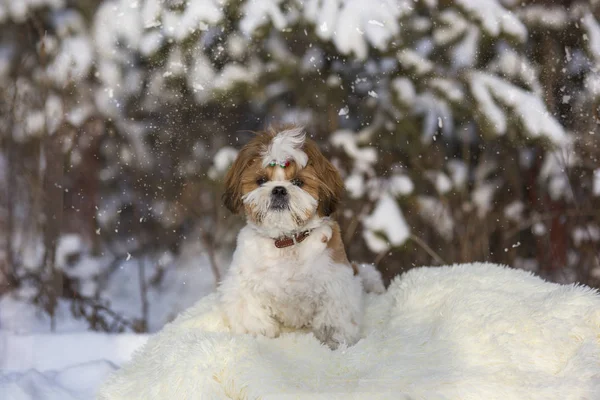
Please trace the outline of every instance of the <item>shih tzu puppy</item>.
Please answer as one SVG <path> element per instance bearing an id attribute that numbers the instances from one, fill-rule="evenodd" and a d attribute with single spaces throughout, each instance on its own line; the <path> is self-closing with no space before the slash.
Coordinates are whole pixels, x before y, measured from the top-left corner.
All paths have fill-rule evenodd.
<path id="1" fill-rule="evenodd" d="M 282 327 L 310 329 L 319 340 L 335 350 L 340 344 L 353 345 L 359 340 L 362 319 L 364 291 L 381 292 L 385 291 L 380 273 L 372 266 L 351 264 L 347 258 L 338 224 L 330 217 L 338 206 L 343 190 L 343 181 L 335 168 L 322 154 L 315 143 L 307 137 L 302 127 L 292 127 L 260 133 L 242 148 L 225 179 L 224 205 L 234 213 L 244 212 L 247 224 L 239 233 L 231 266 L 219 289 L 221 304 L 233 332 L 277 337 Z"/>

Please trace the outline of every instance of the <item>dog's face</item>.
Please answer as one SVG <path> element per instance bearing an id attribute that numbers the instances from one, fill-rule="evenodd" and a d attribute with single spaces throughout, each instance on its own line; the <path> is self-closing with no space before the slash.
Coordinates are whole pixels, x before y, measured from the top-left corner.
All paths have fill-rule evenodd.
<path id="1" fill-rule="evenodd" d="M 304 129 L 295 127 L 259 133 L 250 143 L 243 147 L 225 179 L 225 191 L 223 198 L 225 206 L 234 213 L 244 212 L 249 221 L 271 233 L 284 234 L 298 231 L 309 221 L 316 217 L 328 216 L 335 211 L 343 191 L 343 181 L 335 168 L 322 154 L 314 142 L 305 138 Z"/>

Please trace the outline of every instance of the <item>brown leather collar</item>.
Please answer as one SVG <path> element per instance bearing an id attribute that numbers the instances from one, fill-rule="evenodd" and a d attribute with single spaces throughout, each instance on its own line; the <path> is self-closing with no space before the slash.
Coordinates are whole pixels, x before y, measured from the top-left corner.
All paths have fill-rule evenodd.
<path id="1" fill-rule="evenodd" d="M 305 240 L 310 234 L 310 230 L 308 230 L 299 233 L 291 237 L 287 237 L 285 236 L 275 240 L 274 243 L 277 248 L 285 248 L 301 242 Z"/>

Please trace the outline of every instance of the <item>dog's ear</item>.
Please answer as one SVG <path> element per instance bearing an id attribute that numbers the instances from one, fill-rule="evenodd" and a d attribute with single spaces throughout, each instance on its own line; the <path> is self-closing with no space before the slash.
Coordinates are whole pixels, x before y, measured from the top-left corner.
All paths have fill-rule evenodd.
<path id="1" fill-rule="evenodd" d="M 225 177 L 224 188 L 224 192 L 222 196 L 222 201 L 226 208 L 234 214 L 238 214 L 241 210 L 243 205 L 242 200 L 242 175 L 252 160 L 252 155 L 250 152 L 248 147 L 244 147 L 239 152 L 234 162 L 228 171 Z"/>
<path id="2" fill-rule="evenodd" d="M 323 157 L 326 166 L 322 173 L 322 180 L 324 185 L 321 189 L 322 195 L 320 195 L 320 199 L 318 211 L 321 216 L 329 216 L 337 210 L 342 198 L 344 189 L 344 183 L 338 171 L 328 160 Z"/>
<path id="3" fill-rule="evenodd" d="M 309 160 L 318 175 L 320 181 L 319 192 L 319 203 L 317 211 L 320 216 L 329 216 L 337 210 L 344 192 L 344 183 L 337 169 L 331 163 L 321 152 L 316 144 L 312 140 L 307 139 L 303 150 L 307 153 Z"/>
<path id="4" fill-rule="evenodd" d="M 242 203 L 241 198 L 241 191 L 240 193 L 241 186 L 237 180 L 236 182 L 236 170 L 234 169 L 235 163 L 229 170 L 225 178 L 225 188 L 224 192 L 222 196 L 222 201 L 226 208 L 234 214 L 236 214 L 240 211 Z"/>

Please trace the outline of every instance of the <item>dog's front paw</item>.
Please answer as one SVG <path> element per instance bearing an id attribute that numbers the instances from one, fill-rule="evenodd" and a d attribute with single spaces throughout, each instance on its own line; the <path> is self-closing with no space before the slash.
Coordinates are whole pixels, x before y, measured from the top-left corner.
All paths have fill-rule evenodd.
<path id="1" fill-rule="evenodd" d="M 274 338 L 279 336 L 281 332 L 281 325 L 276 321 L 273 318 L 269 317 L 269 319 L 267 323 L 263 323 L 259 330 L 261 335 L 271 338 Z"/>
<path id="2" fill-rule="evenodd" d="M 354 345 L 358 340 L 358 335 L 345 334 L 338 328 L 332 326 L 324 325 L 313 331 L 316 338 L 331 349 L 336 350 L 341 344 L 345 344 L 348 346 Z"/>
<path id="3" fill-rule="evenodd" d="M 336 350 L 339 346 L 341 344 L 338 340 L 334 339 L 334 328 L 330 326 L 324 326 L 318 329 L 313 332 L 316 338 L 324 344 L 331 348 L 332 350 Z"/>
<path id="4" fill-rule="evenodd" d="M 230 317 L 230 324 L 232 331 L 237 334 L 250 334 L 254 336 L 260 335 L 272 338 L 277 337 L 280 333 L 280 326 L 272 317 L 254 318 L 242 317 L 242 320 L 232 320 Z"/>
<path id="5" fill-rule="evenodd" d="M 325 225 L 320 229 L 322 231 L 320 232 L 321 238 L 321 242 L 324 243 L 328 243 L 331 238 L 333 234 L 333 231 L 330 225 Z"/>
<path id="6" fill-rule="evenodd" d="M 226 307 L 225 312 L 232 332 L 236 334 L 244 334 L 261 335 L 272 338 L 277 337 L 280 333 L 280 325 L 266 310 L 259 306 L 253 307 L 249 307 L 248 302 L 244 303 L 238 303 L 234 306 Z"/>

